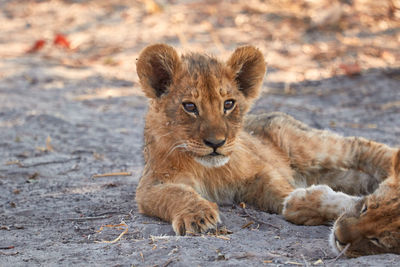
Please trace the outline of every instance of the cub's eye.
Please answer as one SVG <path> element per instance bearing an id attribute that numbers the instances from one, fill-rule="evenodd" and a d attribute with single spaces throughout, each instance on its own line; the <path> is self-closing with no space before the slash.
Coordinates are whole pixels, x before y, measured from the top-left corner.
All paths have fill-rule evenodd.
<path id="1" fill-rule="evenodd" d="M 195 104 L 191 102 L 186 102 L 182 103 L 184 108 L 186 112 L 197 114 L 198 114 L 198 112 L 197 108 Z"/>
<path id="2" fill-rule="evenodd" d="M 226 100 L 224 103 L 224 111 L 230 110 L 234 107 L 235 103 L 235 101 L 233 100 Z"/>
<path id="3" fill-rule="evenodd" d="M 371 242 L 375 245 L 379 247 L 382 247 L 382 245 L 379 240 L 378 238 L 369 238 L 370 242 Z"/>
<path id="4" fill-rule="evenodd" d="M 362 214 L 366 212 L 367 212 L 368 208 L 366 204 L 364 204 L 361 209 L 360 215 L 361 214 Z"/>

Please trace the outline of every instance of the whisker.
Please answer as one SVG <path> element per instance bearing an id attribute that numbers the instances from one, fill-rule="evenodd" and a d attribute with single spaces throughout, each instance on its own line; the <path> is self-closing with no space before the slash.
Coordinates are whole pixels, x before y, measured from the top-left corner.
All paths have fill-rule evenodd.
<path id="1" fill-rule="evenodd" d="M 187 149 L 187 144 L 185 143 L 181 144 L 180 144 L 173 147 L 172 148 L 167 154 L 166 157 L 168 157 L 174 150 L 179 148 L 183 148 Z"/>
<path id="2" fill-rule="evenodd" d="M 349 242 L 345 247 L 337 256 L 332 262 L 329 262 L 332 264 L 336 261 L 347 251 L 351 244 Z"/>
<path id="3" fill-rule="evenodd" d="M 160 138 L 165 137 L 174 133 L 174 131 L 173 133 L 172 131 L 168 133 L 163 135 L 159 136 Z"/>
<path id="4" fill-rule="evenodd" d="M 187 143 L 186 145 L 185 141 L 181 140 L 176 142 L 175 142 L 170 149 L 166 155 L 166 157 L 170 155 L 175 149 L 180 148 L 185 148 L 187 147 Z"/>
<path id="5" fill-rule="evenodd" d="M 176 142 L 175 142 L 170 149 L 165 155 L 163 161 L 162 161 L 158 164 L 163 164 L 171 154 L 174 151 L 179 148 L 183 148 L 187 149 L 187 143 L 186 145 L 185 141 L 181 140 Z"/>

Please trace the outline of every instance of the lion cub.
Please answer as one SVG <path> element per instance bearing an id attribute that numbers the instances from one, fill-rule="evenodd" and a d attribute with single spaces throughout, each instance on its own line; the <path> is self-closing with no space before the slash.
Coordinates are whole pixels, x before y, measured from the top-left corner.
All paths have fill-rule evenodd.
<path id="1" fill-rule="evenodd" d="M 244 116 L 258 95 L 266 69 L 264 58 L 259 50 L 251 46 L 237 48 L 227 61 L 223 62 L 204 54 L 190 53 L 180 57 L 172 47 L 164 44 L 150 45 L 142 51 L 137 62 L 137 71 L 143 91 L 150 100 L 148 113 L 146 117 L 144 154 L 145 168 L 136 193 L 136 199 L 140 212 L 171 222 L 176 234 L 199 233 L 215 227 L 220 220 L 217 203 L 226 203 L 243 201 L 265 211 L 283 214 L 287 220 L 299 224 L 311 225 L 322 224 L 334 220 L 348 208 L 358 202 L 359 198 L 344 193 L 356 195 L 370 193 L 388 176 L 391 169 L 391 160 L 395 150 L 385 145 L 354 137 L 343 137 L 324 131 L 313 129 L 282 113 L 275 113 L 256 116 Z"/>
<path id="2" fill-rule="evenodd" d="M 349 207 L 335 222 L 330 235 L 330 242 L 334 251 L 338 253 L 348 247 L 344 255 L 350 257 L 355 257 L 367 254 L 394 253 L 400 254 L 400 150 L 393 158 L 392 171 L 390 176 L 382 182 L 376 190 L 371 194 L 367 196 L 359 198 L 359 200 Z"/>

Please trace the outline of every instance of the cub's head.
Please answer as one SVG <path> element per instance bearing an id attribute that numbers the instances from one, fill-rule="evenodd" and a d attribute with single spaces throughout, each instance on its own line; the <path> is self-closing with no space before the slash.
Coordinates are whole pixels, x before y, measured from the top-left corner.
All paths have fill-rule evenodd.
<path id="1" fill-rule="evenodd" d="M 143 91 L 151 101 L 146 123 L 145 135 L 152 136 L 150 142 L 154 142 L 169 153 L 174 150 L 178 150 L 191 156 L 198 162 L 207 167 L 216 167 L 221 166 L 228 162 L 238 133 L 241 128 L 243 118 L 251 103 L 258 95 L 266 68 L 262 53 L 254 47 L 248 46 L 237 48 L 226 62 L 222 62 L 208 55 L 192 53 L 179 57 L 174 48 L 164 44 L 150 45 L 142 51 L 137 62 L 137 71 Z"/>
<path id="2" fill-rule="evenodd" d="M 349 257 L 355 257 L 363 255 L 367 255 L 385 253 L 395 253 L 400 254 L 400 149 L 395 155 L 393 159 L 392 173 L 379 187 L 374 193 L 365 197 L 358 202 L 353 211 L 343 214 L 335 223 L 331 235 L 331 244 L 334 250 L 338 252 L 342 250 L 350 243 L 345 255 Z"/>

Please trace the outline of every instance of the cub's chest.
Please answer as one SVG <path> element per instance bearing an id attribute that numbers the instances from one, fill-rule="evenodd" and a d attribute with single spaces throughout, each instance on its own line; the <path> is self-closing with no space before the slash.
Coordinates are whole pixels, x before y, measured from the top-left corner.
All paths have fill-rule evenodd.
<path id="1" fill-rule="evenodd" d="M 207 168 L 200 172 L 196 172 L 197 177 L 193 177 L 193 188 L 201 195 L 205 198 L 211 201 L 216 202 L 219 204 L 231 204 L 239 193 L 247 184 L 252 182 L 256 177 L 257 173 L 257 169 L 252 169 L 250 164 L 244 161 L 240 164 L 235 162 L 231 162 L 222 167 L 214 168 Z"/>

